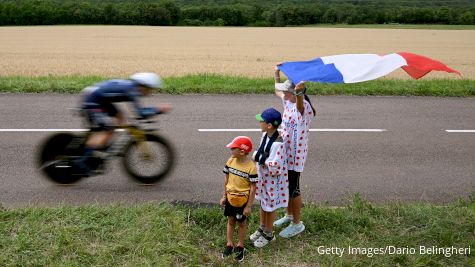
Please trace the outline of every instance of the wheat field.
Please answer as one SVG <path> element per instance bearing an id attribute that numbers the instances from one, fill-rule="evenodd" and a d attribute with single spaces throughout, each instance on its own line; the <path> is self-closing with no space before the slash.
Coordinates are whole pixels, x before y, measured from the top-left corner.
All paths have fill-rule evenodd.
<path id="1" fill-rule="evenodd" d="M 275 28 L 215 27 L 160 27 L 138 26 L 35 26 L 31 27 L 0 27 L 0 76 L 93 75 L 112 77 L 124 77 L 131 73 L 139 71 L 155 71 L 164 76 L 182 76 L 187 74 L 210 73 L 256 77 L 272 77 L 273 67 L 277 62 L 314 59 L 315 57 L 349 53 L 367 53 L 386 54 L 396 52 L 410 52 L 427 56 L 436 59 L 461 72 L 464 78 L 475 79 L 475 30 L 371 29 L 297 27 Z M 454 77 L 454 74 L 432 73 L 427 77 L 434 78 Z M 400 78 L 408 77 L 403 71 L 397 71 L 389 76 Z"/>

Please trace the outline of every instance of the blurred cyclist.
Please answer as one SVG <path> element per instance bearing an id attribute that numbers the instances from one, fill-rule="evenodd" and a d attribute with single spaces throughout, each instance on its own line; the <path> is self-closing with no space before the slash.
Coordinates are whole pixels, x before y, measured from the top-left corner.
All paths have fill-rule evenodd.
<path id="1" fill-rule="evenodd" d="M 172 107 L 168 104 L 163 104 L 152 107 L 142 107 L 139 102 L 139 97 L 151 95 L 153 89 L 162 89 L 163 83 L 159 75 L 155 73 L 135 73 L 127 80 L 109 80 L 84 88 L 83 90 L 81 107 L 89 123 L 91 132 L 85 143 L 85 152 L 83 156 L 75 161 L 76 173 L 88 175 L 95 168 L 90 166 L 94 155 L 94 151 L 106 147 L 114 135 L 114 130 L 117 125 L 123 125 L 126 121 L 124 113 L 119 110 L 114 103 L 123 102 L 131 102 L 139 118 L 147 118 L 157 114 L 166 113 L 170 111 Z"/>

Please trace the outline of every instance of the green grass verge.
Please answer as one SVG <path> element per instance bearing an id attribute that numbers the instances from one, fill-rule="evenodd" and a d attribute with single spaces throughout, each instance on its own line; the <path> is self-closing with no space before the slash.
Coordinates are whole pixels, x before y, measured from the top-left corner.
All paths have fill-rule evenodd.
<path id="1" fill-rule="evenodd" d="M 225 243 L 226 219 L 218 207 L 210 208 L 191 207 L 163 203 L 157 204 L 145 204 L 127 207 L 121 205 L 47 208 L 0 209 L 0 266 L 186 266 L 209 265 L 218 266 L 232 264 L 232 259 L 221 260 L 221 252 Z M 475 266 L 475 202 L 472 198 L 468 201 L 460 201 L 447 206 L 438 207 L 427 204 L 409 204 L 395 203 L 376 207 L 356 194 L 348 205 L 340 208 L 309 204 L 303 209 L 303 219 L 307 228 L 302 235 L 288 240 L 279 238 L 263 249 L 255 249 L 246 239 L 247 254 L 244 265 L 255 266 L 358 266 Z M 471 248 L 469 255 L 420 254 L 420 246 L 444 248 L 448 247 Z M 408 252 L 383 255 L 349 255 L 348 246 L 359 249 L 394 247 Z M 344 256 L 322 254 L 321 247 L 345 248 Z M 256 206 L 249 224 L 249 231 L 254 231 L 258 224 L 258 214 Z"/>
<path id="2" fill-rule="evenodd" d="M 449 79 L 437 79 L 415 80 L 383 79 L 368 82 L 352 84 L 325 84 L 309 83 L 309 94 L 326 95 L 388 95 L 421 96 L 462 97 L 470 97 L 475 96 L 475 80 Z M 211 74 L 200 74 L 177 77 L 171 77 L 165 78 L 166 87 L 163 92 L 173 94 L 197 93 L 214 94 L 239 94 L 246 93 L 265 94 L 273 92 L 273 78 L 253 78 L 234 76 L 227 76 Z M 0 92 L 29 93 L 43 93 L 47 92 L 64 93 L 79 93 L 84 87 L 109 78 L 108 77 L 88 76 L 47 76 L 45 77 L 0 77 Z"/>

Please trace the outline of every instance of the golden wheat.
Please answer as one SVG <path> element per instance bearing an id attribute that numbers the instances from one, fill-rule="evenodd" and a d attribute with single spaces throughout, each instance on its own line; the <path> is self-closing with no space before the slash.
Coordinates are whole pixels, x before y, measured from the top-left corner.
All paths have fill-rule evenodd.
<path id="1" fill-rule="evenodd" d="M 112 77 L 123 77 L 137 71 L 155 71 L 165 76 L 179 76 L 198 73 L 210 73 L 258 77 L 272 77 L 273 67 L 279 61 L 307 60 L 321 56 L 349 53 L 370 53 L 385 54 L 395 52 L 411 52 L 434 58 L 461 72 L 465 78 L 475 79 L 475 31 L 471 30 L 346 29 L 340 28 L 315 28 L 309 27 L 265 28 L 197 27 L 100 26 L 35 26 L 31 27 L 0 27 L 0 76 L 14 75 L 33 76 L 78 74 L 83 75 L 98 75 Z M 429 77 L 450 77 L 444 73 L 433 73 Z M 407 77 L 402 71 L 398 71 L 390 77 Z"/>

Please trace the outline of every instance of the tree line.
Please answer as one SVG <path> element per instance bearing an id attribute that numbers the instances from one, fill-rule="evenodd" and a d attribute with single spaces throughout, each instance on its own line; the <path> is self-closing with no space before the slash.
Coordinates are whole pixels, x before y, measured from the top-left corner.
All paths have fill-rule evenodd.
<path id="1" fill-rule="evenodd" d="M 0 0 L 0 25 L 43 25 L 76 24 L 131 25 L 154 25 L 173 26 L 177 25 L 200 26 L 281 26 L 323 24 L 388 24 L 392 23 L 411 24 L 461 24 L 466 25 L 475 24 L 475 7 L 470 1 L 454 0 L 453 2 L 438 0 L 427 1 L 419 0 L 410 1 L 412 5 L 406 5 L 407 1 L 401 0 L 330 0 L 324 1 L 296 0 L 243 0 L 239 1 L 225 0 L 209 0 L 205 1 L 189 0 L 161 0 L 157 1 L 149 0 L 136 1 L 130 0 L 61 0 Z M 446 6 L 433 5 L 434 2 L 447 3 Z"/>

